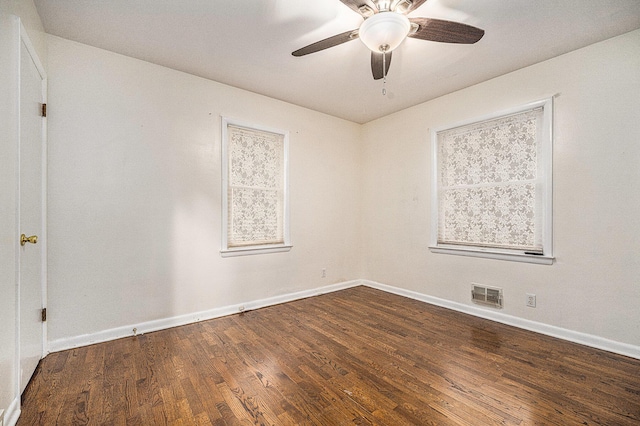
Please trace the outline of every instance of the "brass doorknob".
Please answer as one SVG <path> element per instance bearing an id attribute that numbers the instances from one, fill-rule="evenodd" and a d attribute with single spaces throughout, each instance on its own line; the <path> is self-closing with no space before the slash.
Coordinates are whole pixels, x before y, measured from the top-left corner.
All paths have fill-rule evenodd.
<path id="1" fill-rule="evenodd" d="M 38 239 L 39 238 L 35 235 L 28 237 L 27 238 L 25 234 L 21 234 L 20 242 L 21 246 L 23 246 L 28 242 L 34 244 L 36 244 Z"/>

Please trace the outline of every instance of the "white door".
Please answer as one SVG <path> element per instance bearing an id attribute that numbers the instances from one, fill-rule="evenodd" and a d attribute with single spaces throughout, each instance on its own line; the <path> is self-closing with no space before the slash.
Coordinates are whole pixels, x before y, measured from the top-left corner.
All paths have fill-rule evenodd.
<path id="1" fill-rule="evenodd" d="M 23 29 L 20 44 L 20 113 L 19 208 L 19 232 L 29 238 L 30 242 L 22 239 L 19 251 L 19 334 L 20 372 L 20 394 L 24 390 L 43 355 L 43 324 L 41 315 L 44 304 L 44 265 L 45 253 L 43 249 L 44 232 L 43 211 L 44 207 L 43 174 L 44 128 L 42 114 L 42 106 L 44 94 L 43 86 L 46 82 L 41 65 Z"/>

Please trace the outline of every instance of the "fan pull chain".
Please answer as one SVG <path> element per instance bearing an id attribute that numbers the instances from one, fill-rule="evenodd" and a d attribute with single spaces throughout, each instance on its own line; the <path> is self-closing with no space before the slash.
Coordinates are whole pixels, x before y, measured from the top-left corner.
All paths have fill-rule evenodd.
<path id="1" fill-rule="evenodd" d="M 383 96 L 386 96 L 386 49 L 384 49 L 382 53 L 383 53 L 383 85 L 382 92 Z"/>

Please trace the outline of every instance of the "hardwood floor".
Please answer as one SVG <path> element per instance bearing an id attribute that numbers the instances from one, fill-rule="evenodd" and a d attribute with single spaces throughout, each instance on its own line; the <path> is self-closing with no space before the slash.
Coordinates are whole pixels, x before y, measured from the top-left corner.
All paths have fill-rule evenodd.
<path id="1" fill-rule="evenodd" d="M 640 361 L 521 330 L 365 287 L 355 288 L 227 317 L 48 355 L 41 363 L 23 397 L 24 405 L 19 425 L 70 425 L 74 424 L 143 425 L 349 425 L 536 425 L 640 425 Z"/>

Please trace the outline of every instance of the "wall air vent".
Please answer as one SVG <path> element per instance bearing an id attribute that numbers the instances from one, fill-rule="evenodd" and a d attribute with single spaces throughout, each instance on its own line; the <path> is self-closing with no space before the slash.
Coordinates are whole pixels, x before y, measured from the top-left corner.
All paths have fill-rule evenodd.
<path id="1" fill-rule="evenodd" d="M 503 293 L 501 288 L 492 287 L 484 286 L 478 284 L 472 283 L 471 299 L 474 303 L 497 308 L 503 308 Z"/>

